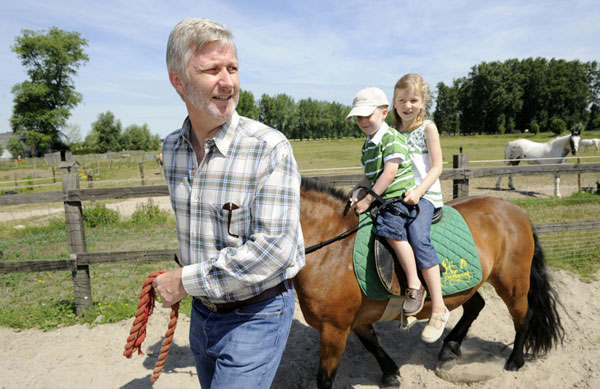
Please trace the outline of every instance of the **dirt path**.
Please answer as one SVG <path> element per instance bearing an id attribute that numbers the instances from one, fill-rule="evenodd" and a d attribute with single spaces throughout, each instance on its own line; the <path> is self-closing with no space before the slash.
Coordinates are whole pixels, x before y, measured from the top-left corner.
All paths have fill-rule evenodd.
<path id="1" fill-rule="evenodd" d="M 34 206 L 30 205 L 10 206 L 0 207 L 0 222 L 10 222 L 15 223 L 22 220 L 24 221 L 34 219 L 38 222 L 54 217 L 57 217 L 64 213 L 64 206 L 60 203 L 51 203 L 43 206 L 37 205 Z M 134 198 L 116 202 L 107 202 L 106 207 L 117 211 L 123 216 L 130 216 L 135 210 L 137 205 L 147 203 L 150 198 Z M 162 209 L 172 213 L 171 203 L 168 196 L 152 197 L 153 203 L 158 205 Z M 87 202 L 84 207 L 90 205 Z"/>

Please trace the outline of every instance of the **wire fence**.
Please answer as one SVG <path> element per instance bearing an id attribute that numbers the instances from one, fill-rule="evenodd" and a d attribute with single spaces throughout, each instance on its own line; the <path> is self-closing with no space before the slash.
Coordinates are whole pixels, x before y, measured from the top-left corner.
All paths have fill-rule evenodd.
<path id="1" fill-rule="evenodd" d="M 584 230 L 555 233 L 550 233 L 538 234 L 539 240 L 549 264 L 553 266 L 573 268 L 577 269 L 580 274 L 586 274 L 593 275 L 597 271 L 600 260 L 600 228 Z"/>

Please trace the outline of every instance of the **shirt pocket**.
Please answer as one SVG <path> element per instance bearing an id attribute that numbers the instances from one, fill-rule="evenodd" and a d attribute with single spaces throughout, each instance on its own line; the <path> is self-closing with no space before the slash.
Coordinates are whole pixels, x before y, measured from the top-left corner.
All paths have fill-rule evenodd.
<path id="1" fill-rule="evenodd" d="M 251 219 L 251 215 L 250 208 L 236 205 L 235 203 L 227 203 L 225 204 L 211 205 L 213 213 L 216 219 L 215 228 L 215 236 L 219 237 L 229 244 L 241 244 L 246 241 L 249 234 Z"/>

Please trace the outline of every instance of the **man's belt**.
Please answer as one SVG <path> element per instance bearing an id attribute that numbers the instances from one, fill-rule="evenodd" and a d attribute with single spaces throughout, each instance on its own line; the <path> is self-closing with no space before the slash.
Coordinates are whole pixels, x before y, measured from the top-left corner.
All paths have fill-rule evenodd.
<path id="1" fill-rule="evenodd" d="M 214 312 L 225 313 L 230 312 L 245 306 L 257 303 L 264 300 L 274 297 L 286 291 L 286 287 L 284 281 L 275 286 L 271 288 L 267 289 L 261 293 L 249 299 L 241 301 L 222 303 L 215 304 L 208 301 L 202 297 L 197 298 L 206 308 Z"/>

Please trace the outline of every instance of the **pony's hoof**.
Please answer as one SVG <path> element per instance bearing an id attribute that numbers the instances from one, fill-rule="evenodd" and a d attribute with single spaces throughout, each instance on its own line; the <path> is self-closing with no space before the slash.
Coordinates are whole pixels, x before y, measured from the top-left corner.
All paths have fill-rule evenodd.
<path id="1" fill-rule="evenodd" d="M 438 361 L 443 362 L 447 362 L 456 359 L 461 356 L 460 346 L 461 346 L 459 342 L 454 341 L 450 341 L 446 343 L 445 342 L 438 356 Z"/>
<path id="2" fill-rule="evenodd" d="M 509 359 L 506 363 L 504 369 L 508 371 L 517 371 L 524 365 L 524 361 L 519 362 L 512 360 Z"/>
<path id="3" fill-rule="evenodd" d="M 400 386 L 399 373 L 395 374 L 391 374 L 385 375 L 382 378 L 381 387 L 384 388 L 400 388 Z"/>

